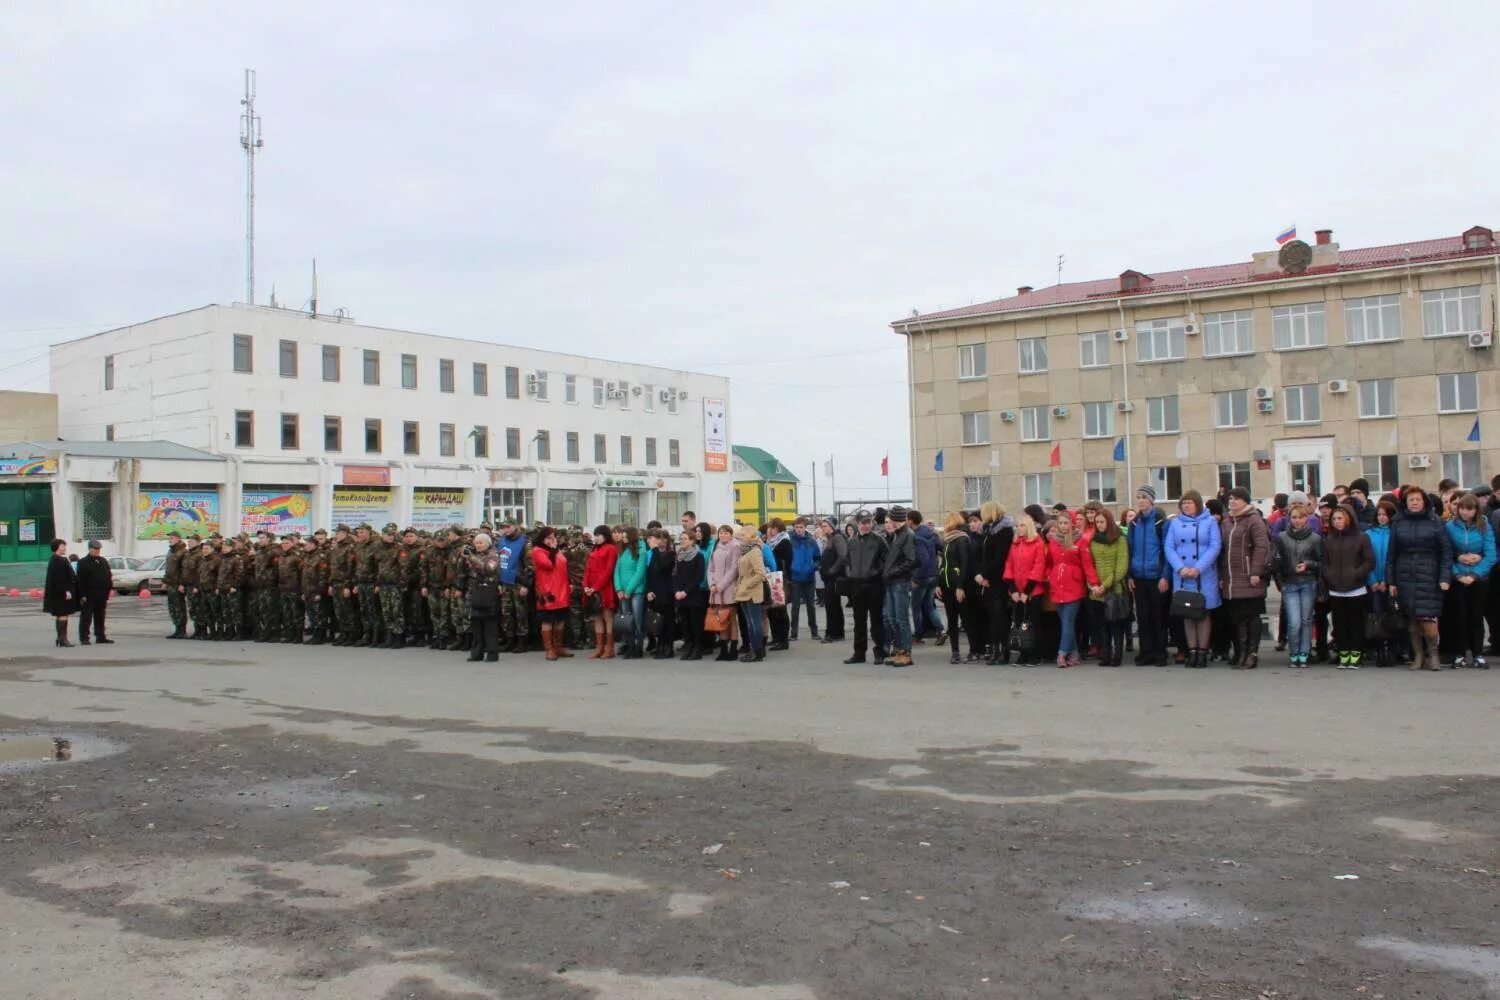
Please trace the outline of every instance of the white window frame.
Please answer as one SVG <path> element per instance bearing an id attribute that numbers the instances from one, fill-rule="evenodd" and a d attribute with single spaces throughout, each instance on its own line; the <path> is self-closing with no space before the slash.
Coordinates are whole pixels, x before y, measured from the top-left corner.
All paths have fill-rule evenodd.
<path id="1" fill-rule="evenodd" d="M 969 411 L 961 414 L 962 436 L 961 441 L 962 445 L 987 445 L 990 440 L 990 415 L 988 411 Z"/>
<path id="2" fill-rule="evenodd" d="M 1184 317 L 1137 321 L 1136 325 L 1137 359 L 1138 363 L 1162 363 L 1186 360 L 1186 334 Z"/>
<path id="3" fill-rule="evenodd" d="M 1114 436 L 1114 417 L 1116 406 L 1113 401 L 1083 403 L 1083 439 L 1102 439 Z"/>
<path id="4" fill-rule="evenodd" d="M 1460 336 L 1484 330 L 1484 319 L 1480 286 L 1471 285 L 1438 290 L 1424 291 L 1422 298 L 1424 337 L 1433 338 Z M 1431 321 L 1435 315 L 1438 320 L 1436 331 Z"/>
<path id="5" fill-rule="evenodd" d="M 1395 453 L 1385 455 L 1367 455 L 1361 457 L 1361 476 L 1371 484 L 1372 497 L 1377 491 L 1396 488 L 1401 481 L 1400 456 Z M 1388 479 L 1384 474 L 1384 461 L 1390 458 L 1394 474 Z M 1391 485 L 1387 486 L 1388 481 Z"/>
<path id="6" fill-rule="evenodd" d="M 1397 294 L 1359 297 L 1345 300 L 1345 321 L 1346 343 L 1353 345 L 1399 341 L 1402 337 L 1400 298 Z"/>
<path id="7" fill-rule="evenodd" d="M 643 407 L 644 412 L 650 413 L 654 413 L 656 408 L 656 386 L 647 383 L 644 387 L 643 398 L 644 398 Z"/>
<path id="8" fill-rule="evenodd" d="M 1477 413 L 1479 409 L 1479 393 L 1477 372 L 1472 371 L 1437 375 L 1437 401 L 1439 414 Z M 1465 389 L 1472 385 L 1473 405 L 1465 406 Z M 1451 387 L 1449 393 L 1451 397 L 1449 406 L 1444 405 L 1445 388 Z"/>
<path id="9" fill-rule="evenodd" d="M 1215 392 L 1213 396 L 1214 418 L 1214 428 L 1219 429 L 1242 429 L 1248 427 L 1248 415 L 1249 391 L 1244 389 Z M 1228 411 L 1226 420 L 1226 407 Z"/>
<path id="10" fill-rule="evenodd" d="M 595 408 L 603 408 L 606 402 L 605 389 L 605 380 L 601 378 L 592 378 L 592 403 Z"/>
<path id="11" fill-rule="evenodd" d="M 987 377 L 987 343 L 982 343 L 958 345 L 958 377 L 959 381 L 983 379 Z"/>
<path id="12" fill-rule="evenodd" d="M 1157 485 L 1158 502 L 1168 502 L 1180 499 L 1183 489 L 1183 483 L 1182 466 L 1172 466 L 1150 467 L 1149 472 L 1152 481 Z M 1177 489 L 1173 490 L 1171 486 L 1172 474 L 1175 470 L 1177 478 Z M 1159 469 L 1162 475 L 1156 475 Z"/>
<path id="13" fill-rule="evenodd" d="M 1288 426 L 1321 424 L 1321 382 L 1285 387 L 1283 395 L 1283 423 Z M 1314 404 L 1314 414 L 1309 420 L 1307 403 L 1309 390 Z M 1293 418 L 1292 401 L 1294 392 L 1297 400 L 1296 419 Z"/>
<path id="14" fill-rule="evenodd" d="M 1272 312 L 1273 328 L 1273 348 L 1277 351 L 1303 350 L 1327 347 L 1326 315 L 1325 302 L 1315 302 L 1275 307 Z"/>
<path id="15" fill-rule="evenodd" d="M 1205 358 L 1239 356 L 1254 354 L 1254 327 L 1252 309 L 1208 313 L 1203 316 L 1203 352 Z M 1227 348 L 1226 341 L 1233 341 Z"/>
<path id="16" fill-rule="evenodd" d="M 1085 502 L 1094 501 L 1109 505 L 1118 504 L 1118 483 L 1116 471 L 1112 469 L 1085 470 Z"/>
<path id="17" fill-rule="evenodd" d="M 1168 435 L 1181 433 L 1180 408 L 1180 401 L 1177 394 L 1152 397 L 1147 398 L 1147 435 Z"/>
<path id="18" fill-rule="evenodd" d="M 1051 440 L 1051 409 L 1047 406 L 1034 406 L 1022 408 L 1020 413 L 1021 441 L 1026 442 L 1043 442 Z"/>
<path id="19" fill-rule="evenodd" d="M 1033 338 L 1022 338 L 1017 341 L 1018 351 L 1018 371 L 1020 375 L 1042 374 L 1048 372 L 1048 350 L 1045 336 Z"/>
<path id="20" fill-rule="evenodd" d="M 1392 378 L 1359 380 L 1357 384 L 1358 402 L 1358 415 L 1361 420 L 1388 419 L 1396 417 L 1396 380 Z"/>
<path id="21" fill-rule="evenodd" d="M 983 503 L 988 502 L 994 499 L 993 486 L 993 476 L 965 476 L 964 481 L 964 508 L 970 510 L 976 509 Z"/>
<path id="22" fill-rule="evenodd" d="M 1023 476 L 1023 505 L 1037 504 L 1046 507 L 1054 504 L 1053 493 L 1053 477 L 1051 472 L 1045 473 L 1028 473 Z"/>
<path id="23" fill-rule="evenodd" d="M 1111 335 L 1108 330 L 1079 334 L 1079 347 L 1080 369 L 1101 369 L 1111 367 Z"/>
<path id="24" fill-rule="evenodd" d="M 1249 462 L 1233 462 L 1231 463 L 1219 463 L 1217 467 L 1218 482 L 1221 488 L 1231 489 L 1242 486 L 1249 491 L 1250 483 L 1251 467 Z M 1244 474 L 1243 479 L 1239 476 L 1242 470 Z"/>
<path id="25" fill-rule="evenodd" d="M 1480 453 L 1477 449 L 1465 451 L 1442 453 L 1440 462 L 1442 478 L 1455 480 L 1463 488 L 1473 488 L 1481 484 Z M 1469 470 L 1467 475 L 1465 469 L 1466 465 Z"/>
<path id="26" fill-rule="evenodd" d="M 577 404 L 577 379 L 576 375 L 570 374 L 564 374 L 564 381 L 565 403 L 575 405 Z"/>

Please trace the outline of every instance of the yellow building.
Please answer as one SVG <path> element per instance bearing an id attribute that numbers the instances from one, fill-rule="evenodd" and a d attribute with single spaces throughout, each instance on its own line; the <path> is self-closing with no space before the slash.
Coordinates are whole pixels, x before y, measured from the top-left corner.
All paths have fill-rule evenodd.
<path id="1" fill-rule="evenodd" d="M 736 444 L 733 448 L 734 502 L 735 519 L 739 522 L 758 526 L 765 523 L 772 517 L 779 517 L 789 524 L 797 515 L 797 489 L 799 481 L 780 461 L 762 449 Z"/>
<path id="2" fill-rule="evenodd" d="M 1316 496 L 1361 477 L 1376 491 L 1409 481 L 1432 487 L 1443 477 L 1476 487 L 1500 469 L 1500 379 L 1493 339 L 1500 246 L 1493 230 L 1480 226 L 1446 237 L 1354 250 L 1341 249 L 1323 229 L 1312 245 L 1296 240 L 1238 263 L 1154 273 L 1126 270 L 1117 277 L 1032 289 L 992 302 L 898 320 L 892 326 L 908 340 L 913 408 L 911 416 L 917 503 L 923 509 L 973 508 L 992 497 L 1008 507 L 1057 501 L 1129 504 L 1136 486 L 1151 482 L 1160 501 L 1176 500 L 1186 489 L 1246 486 L 1257 499 L 1298 489 Z"/>

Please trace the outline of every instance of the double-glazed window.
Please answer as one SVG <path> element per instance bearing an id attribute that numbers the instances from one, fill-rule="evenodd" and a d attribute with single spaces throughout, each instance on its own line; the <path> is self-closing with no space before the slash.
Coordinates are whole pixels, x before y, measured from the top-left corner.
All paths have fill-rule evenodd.
<path id="1" fill-rule="evenodd" d="M 1312 424 L 1321 422 L 1320 384 L 1290 386 L 1285 389 L 1284 398 L 1284 424 Z"/>
<path id="2" fill-rule="evenodd" d="M 978 344 L 960 345 L 958 349 L 959 379 L 973 379 L 984 378 L 987 374 L 986 344 Z"/>
<path id="3" fill-rule="evenodd" d="M 1387 418 L 1396 416 L 1395 395 L 1395 379 L 1385 379 L 1361 380 L 1358 385 L 1359 418 L 1364 419 Z"/>
<path id="4" fill-rule="evenodd" d="M 1424 335 L 1428 337 L 1455 336 L 1481 331 L 1483 327 L 1480 291 L 1479 285 L 1423 292 L 1423 307 Z"/>
<path id="5" fill-rule="evenodd" d="M 1325 308 L 1323 303 L 1308 304 L 1277 307 L 1273 309 L 1273 326 L 1274 346 L 1275 350 L 1290 350 L 1326 346 Z"/>
<path id="6" fill-rule="evenodd" d="M 985 411 L 979 411 L 961 414 L 962 426 L 962 444 L 966 445 L 987 444 L 990 437 L 989 414 Z"/>
<path id="7" fill-rule="evenodd" d="M 1179 317 L 1138 322 L 1136 329 L 1138 362 L 1157 362 L 1183 360 L 1186 356 L 1186 340 L 1185 321 Z"/>
<path id="8" fill-rule="evenodd" d="M 1379 295 L 1345 300 L 1346 341 L 1351 344 L 1398 340 L 1401 336 L 1401 315 L 1398 295 Z"/>
<path id="9" fill-rule="evenodd" d="M 1179 401 L 1178 396 L 1174 395 L 1147 398 L 1148 434 L 1163 434 L 1178 433 L 1180 428 Z"/>
<path id="10" fill-rule="evenodd" d="M 1214 405 L 1215 427 L 1221 429 L 1242 428 L 1248 426 L 1248 390 L 1241 389 L 1215 393 L 1213 399 Z"/>
<path id="11" fill-rule="evenodd" d="M 1018 341 L 1019 359 L 1019 370 L 1021 374 L 1032 374 L 1045 373 L 1048 369 L 1047 345 L 1045 338 L 1026 338 Z"/>
<path id="12" fill-rule="evenodd" d="M 1204 357 L 1218 357 L 1250 354 L 1254 351 L 1253 330 L 1253 314 L 1249 309 L 1204 314 L 1203 323 Z"/>

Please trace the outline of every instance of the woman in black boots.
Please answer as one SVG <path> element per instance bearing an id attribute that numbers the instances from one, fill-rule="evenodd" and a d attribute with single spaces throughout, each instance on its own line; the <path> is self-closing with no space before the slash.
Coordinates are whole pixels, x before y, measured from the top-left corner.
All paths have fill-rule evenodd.
<path id="1" fill-rule="evenodd" d="M 679 629 L 685 642 L 680 660 L 695 661 L 702 659 L 701 644 L 708 595 L 704 585 L 706 568 L 706 560 L 697 543 L 697 535 L 691 531 L 683 531 L 679 539 L 673 576 L 674 597 Z"/>
<path id="2" fill-rule="evenodd" d="M 43 602 L 43 611 L 54 617 L 56 630 L 56 647 L 70 647 L 74 645 L 68 639 L 69 616 L 79 609 L 76 577 L 67 556 L 65 539 L 54 539 L 50 546 L 52 552 L 46 575 Z"/>

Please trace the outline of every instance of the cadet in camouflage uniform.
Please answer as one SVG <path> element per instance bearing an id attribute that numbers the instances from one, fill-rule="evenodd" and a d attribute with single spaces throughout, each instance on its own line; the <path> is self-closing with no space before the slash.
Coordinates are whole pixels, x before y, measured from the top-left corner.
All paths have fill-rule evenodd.
<path id="1" fill-rule="evenodd" d="M 169 550 L 165 561 L 163 581 L 166 590 L 169 615 L 175 631 L 165 638 L 172 639 L 186 639 L 187 611 L 186 588 L 183 575 L 183 565 L 187 550 L 180 533 L 173 531 L 168 533 L 170 541 Z"/>
<path id="2" fill-rule="evenodd" d="M 243 621 L 240 605 L 240 588 L 244 553 L 243 546 L 238 539 L 225 540 L 224 552 L 219 556 L 216 593 L 220 611 L 219 628 L 215 638 L 219 641 L 232 641 L 238 639 Z"/>
<path id="3" fill-rule="evenodd" d="M 569 610 L 568 633 L 571 639 L 572 648 L 580 650 L 593 648 L 594 642 L 592 625 L 584 609 L 583 576 L 591 547 L 591 535 L 586 534 L 581 526 L 574 525 L 569 529 L 567 545 L 563 552 L 567 560 L 571 591 Z"/>
<path id="4" fill-rule="evenodd" d="M 310 613 L 310 627 L 315 630 L 321 628 L 324 634 L 324 642 L 331 642 L 336 626 L 336 611 L 329 580 L 332 570 L 332 550 L 326 529 L 319 528 L 313 534 L 317 552 L 325 564 L 323 568 L 324 574 L 322 598 L 319 602 L 317 622 L 312 622 Z"/>
<path id="5" fill-rule="evenodd" d="M 420 595 L 426 600 L 431 626 L 429 649 L 447 650 L 452 637 L 451 623 L 448 617 L 448 591 L 451 585 L 448 562 L 450 536 L 447 530 L 440 530 L 419 555 Z"/>
<path id="6" fill-rule="evenodd" d="M 204 546 L 200 547 L 200 558 L 198 579 L 199 591 L 203 596 L 204 618 L 206 629 L 205 640 L 217 641 L 222 627 L 222 608 L 218 592 L 218 577 L 221 554 L 222 537 L 216 533 L 211 535 Z"/>
<path id="7" fill-rule="evenodd" d="M 329 572 L 328 552 L 320 547 L 318 540 L 315 535 L 304 540 L 301 560 L 300 585 L 301 597 L 313 635 L 309 645 L 324 644 L 327 640 L 327 622 L 324 612 L 327 605 L 327 595 Z"/>
<path id="8" fill-rule="evenodd" d="M 400 547 L 402 560 L 400 567 L 401 588 L 406 628 L 405 635 L 410 645 L 426 645 L 430 631 L 426 622 L 426 602 L 421 592 L 421 556 L 425 546 L 414 528 L 409 527 L 404 531 Z"/>
<path id="9" fill-rule="evenodd" d="M 472 647 L 472 631 L 466 595 L 457 587 L 461 571 L 461 562 L 471 550 L 472 535 L 466 535 L 463 530 L 455 526 L 448 529 L 449 538 L 447 568 L 447 580 L 449 587 L 447 595 L 447 606 L 451 638 L 448 649 L 466 650 Z"/>
<path id="10" fill-rule="evenodd" d="M 404 570 L 408 556 L 397 540 L 397 524 L 387 523 L 384 527 L 378 544 L 372 543 L 381 617 L 387 636 L 386 648 L 397 649 L 404 647 L 405 624 L 403 584 Z"/>
<path id="11" fill-rule="evenodd" d="M 352 590 L 355 570 L 355 551 L 348 526 L 341 523 L 335 527 L 333 540 L 329 548 L 329 587 L 333 613 L 337 623 L 338 636 L 333 645 L 350 646 L 359 638 L 359 621 L 357 599 Z"/>
<path id="12" fill-rule="evenodd" d="M 530 640 L 528 613 L 535 573 L 531 557 L 532 545 L 530 540 L 513 521 L 507 519 L 501 522 L 501 531 L 494 539 L 494 549 L 500 565 L 499 612 L 500 620 L 499 633 L 502 652 L 515 653 L 525 652 Z"/>
<path id="13" fill-rule="evenodd" d="M 203 546 L 201 541 L 196 535 L 188 538 L 182 564 L 182 583 L 193 628 L 190 639 L 206 639 L 207 634 L 203 600 L 198 587 L 199 569 L 201 563 Z"/>
<path id="14" fill-rule="evenodd" d="M 280 642 L 280 599 L 278 589 L 279 567 L 282 552 L 269 532 L 263 531 L 259 533 L 260 545 L 253 558 L 252 571 L 256 604 L 254 642 Z"/>
<path id="15" fill-rule="evenodd" d="M 300 540 L 296 533 L 287 533 L 281 537 L 281 552 L 277 567 L 277 584 L 280 600 L 281 634 L 280 641 L 284 643 L 303 643 L 303 625 L 304 611 L 301 598 L 301 579 L 302 559 L 297 544 Z"/>
<path id="16" fill-rule="evenodd" d="M 376 579 L 377 575 L 376 564 L 378 554 L 382 544 L 368 523 L 363 523 L 356 529 L 356 588 L 359 599 L 362 631 L 361 638 L 354 644 L 358 646 L 373 646 L 381 643 L 384 633 Z"/>

